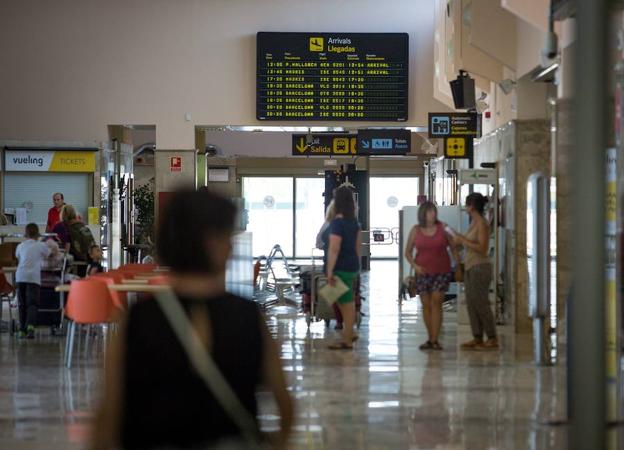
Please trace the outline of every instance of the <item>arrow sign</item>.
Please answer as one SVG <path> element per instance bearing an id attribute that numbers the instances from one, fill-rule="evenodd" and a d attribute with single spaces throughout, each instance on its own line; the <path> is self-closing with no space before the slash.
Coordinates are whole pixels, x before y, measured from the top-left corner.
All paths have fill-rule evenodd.
<path id="1" fill-rule="evenodd" d="M 411 134 L 410 130 L 404 129 L 360 129 L 358 132 L 358 154 L 367 155 L 403 155 L 410 152 L 411 138 Z"/>
<path id="2" fill-rule="evenodd" d="M 296 144 L 296 148 L 301 154 L 305 153 L 307 146 L 305 143 L 303 136 L 302 139 L 301 137 L 297 146 Z"/>
<path id="3" fill-rule="evenodd" d="M 356 154 L 351 149 L 356 149 L 356 136 L 348 133 L 314 133 L 310 142 L 310 135 L 300 134 L 292 134 L 292 146 L 291 148 L 293 156 L 303 156 L 307 157 L 312 156 L 347 155 Z"/>

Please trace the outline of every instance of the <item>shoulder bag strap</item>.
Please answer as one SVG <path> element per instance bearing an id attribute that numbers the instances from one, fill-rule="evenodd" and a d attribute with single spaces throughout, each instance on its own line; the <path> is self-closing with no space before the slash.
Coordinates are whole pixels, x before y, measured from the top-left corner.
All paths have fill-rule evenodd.
<path id="1" fill-rule="evenodd" d="M 251 448 L 261 449 L 261 440 L 254 420 L 248 410 L 244 407 L 208 352 L 204 348 L 196 331 L 179 302 L 173 290 L 164 290 L 156 293 L 155 297 L 164 314 L 186 353 L 191 363 L 214 396 L 233 422 L 238 426 Z"/>

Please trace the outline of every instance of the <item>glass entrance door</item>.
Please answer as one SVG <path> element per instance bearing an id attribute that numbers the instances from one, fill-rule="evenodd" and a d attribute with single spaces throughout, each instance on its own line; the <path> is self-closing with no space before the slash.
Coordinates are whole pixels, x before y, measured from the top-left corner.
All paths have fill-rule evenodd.
<path id="1" fill-rule="evenodd" d="M 419 192 L 419 181 L 417 177 L 370 177 L 370 202 L 371 258 L 398 258 L 400 250 L 398 244 L 399 211 L 405 206 L 416 205 Z"/>
<path id="2" fill-rule="evenodd" d="M 244 177 L 243 182 L 243 195 L 249 219 L 247 230 L 251 232 L 253 241 L 252 247 L 254 257 L 269 254 L 274 245 L 279 244 L 287 257 L 293 257 L 293 177 Z"/>
<path id="3" fill-rule="evenodd" d="M 324 178 L 318 177 L 243 177 L 243 195 L 249 216 L 248 231 L 253 232 L 253 253 L 255 257 L 268 254 L 274 245 L 279 244 L 287 257 L 304 258 L 311 258 L 317 234 L 324 221 L 324 200 L 323 195 L 325 186 Z"/>
<path id="4" fill-rule="evenodd" d="M 312 256 L 312 249 L 315 247 L 316 237 L 324 221 L 325 214 L 324 209 L 324 199 L 323 195 L 325 187 L 325 182 L 324 178 L 317 177 L 313 178 L 295 178 L 295 185 L 296 196 L 295 209 L 295 237 L 296 235 L 295 253 L 298 258 L 307 258 Z"/>

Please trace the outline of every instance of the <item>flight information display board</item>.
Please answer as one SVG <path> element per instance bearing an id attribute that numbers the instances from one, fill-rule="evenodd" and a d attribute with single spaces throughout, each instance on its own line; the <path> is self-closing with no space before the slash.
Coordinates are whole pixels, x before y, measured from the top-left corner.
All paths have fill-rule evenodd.
<path id="1" fill-rule="evenodd" d="M 341 121 L 406 121 L 408 117 L 409 50 L 407 33 L 292 33 L 258 32 L 257 37 L 257 108 L 256 115 L 258 120 Z"/>

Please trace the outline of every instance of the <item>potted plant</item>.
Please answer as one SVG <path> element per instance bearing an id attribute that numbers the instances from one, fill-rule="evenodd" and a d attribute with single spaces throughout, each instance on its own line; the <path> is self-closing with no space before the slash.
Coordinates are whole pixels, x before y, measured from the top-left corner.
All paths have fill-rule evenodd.
<path id="1" fill-rule="evenodd" d="M 151 248 L 154 242 L 155 217 L 154 186 L 154 180 L 152 177 L 149 182 L 135 189 L 133 195 L 134 204 L 136 212 L 135 231 L 135 240 L 137 244 L 147 245 Z"/>

